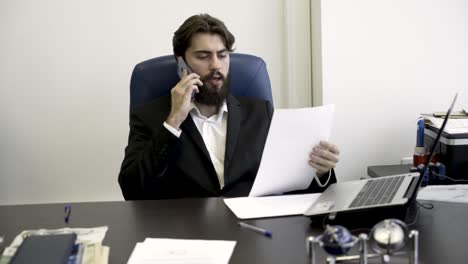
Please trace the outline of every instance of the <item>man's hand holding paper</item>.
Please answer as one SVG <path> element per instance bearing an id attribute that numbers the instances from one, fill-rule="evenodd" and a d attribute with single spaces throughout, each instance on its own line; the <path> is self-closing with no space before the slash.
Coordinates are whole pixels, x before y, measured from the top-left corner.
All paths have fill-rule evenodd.
<path id="1" fill-rule="evenodd" d="M 327 141 L 322 140 L 319 145 L 314 147 L 309 155 L 309 165 L 317 170 L 315 174 L 319 177 L 321 177 L 328 173 L 331 169 L 335 168 L 339 160 L 339 150 L 337 146 Z"/>
<path id="2" fill-rule="evenodd" d="M 338 161 L 339 151 L 337 147 L 328 141 L 330 136 L 333 121 L 334 105 L 327 105 L 319 107 L 295 109 L 276 109 L 273 116 L 259 169 L 254 183 L 249 196 L 256 196 L 275 195 L 293 191 L 307 189 L 316 175 L 320 177 L 326 174 L 335 167 Z M 323 176 L 324 180 L 327 181 L 327 176 Z"/>

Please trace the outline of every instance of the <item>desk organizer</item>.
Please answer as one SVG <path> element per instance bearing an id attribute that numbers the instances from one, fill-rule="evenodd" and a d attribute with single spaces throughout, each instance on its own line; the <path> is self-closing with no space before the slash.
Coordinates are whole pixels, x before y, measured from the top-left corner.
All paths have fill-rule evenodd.
<path id="1" fill-rule="evenodd" d="M 308 263 L 312 264 L 316 264 L 316 257 L 317 247 L 320 246 L 324 251 L 328 253 L 327 260 L 327 264 L 354 262 L 359 261 L 360 264 L 367 264 L 369 258 L 380 258 L 383 263 L 389 263 L 392 256 L 408 255 L 408 263 L 414 264 L 418 264 L 418 238 L 419 234 L 417 230 L 413 230 L 409 231 L 405 223 L 397 219 L 385 219 L 374 226 L 369 234 L 362 233 L 357 237 L 351 234 L 345 227 L 338 225 L 331 226 L 327 225 L 323 234 L 317 237 L 309 236 L 306 241 Z M 359 245 L 359 255 L 346 255 L 355 245 Z M 411 246 L 409 251 L 402 250 L 409 240 Z M 369 248 L 373 249 L 373 253 L 369 253 Z"/>

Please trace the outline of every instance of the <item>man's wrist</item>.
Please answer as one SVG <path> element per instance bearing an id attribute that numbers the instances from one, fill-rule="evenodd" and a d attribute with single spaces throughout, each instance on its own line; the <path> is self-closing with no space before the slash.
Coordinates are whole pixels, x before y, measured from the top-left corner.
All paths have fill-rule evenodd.
<path id="1" fill-rule="evenodd" d="M 328 175 L 329 171 L 325 171 L 327 172 L 321 172 L 323 173 L 316 172 L 316 176 L 319 178 L 321 178 L 325 176 L 326 175 Z"/>
<path id="2" fill-rule="evenodd" d="M 320 175 L 317 172 L 315 179 L 319 187 L 323 187 L 322 188 L 327 186 L 330 180 L 332 173 L 332 171 L 330 170 Z M 326 178 L 325 183 L 320 182 L 323 181 L 324 178 Z M 328 175 L 328 177 L 322 177 L 326 175 Z M 320 181 L 319 178 L 322 178 Z"/>
<path id="3" fill-rule="evenodd" d="M 163 125 L 165 128 L 175 136 L 179 138 L 180 138 L 180 136 L 182 132 L 180 129 L 177 129 L 173 127 L 166 122 L 164 122 Z"/>
<path id="4" fill-rule="evenodd" d="M 180 126 L 182 122 L 180 121 L 176 118 L 170 115 L 166 120 L 165 122 L 172 127 L 178 130 L 180 130 Z"/>

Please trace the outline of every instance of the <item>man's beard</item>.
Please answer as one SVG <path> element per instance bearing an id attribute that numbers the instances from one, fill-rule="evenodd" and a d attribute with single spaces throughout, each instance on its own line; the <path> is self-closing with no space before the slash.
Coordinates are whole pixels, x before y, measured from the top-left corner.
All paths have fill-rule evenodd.
<path id="1" fill-rule="evenodd" d="M 201 78 L 203 85 L 198 88 L 199 92 L 195 94 L 195 102 L 205 105 L 212 106 L 216 106 L 218 110 L 223 103 L 229 93 L 230 88 L 229 85 L 230 81 L 230 77 L 229 73 L 226 78 L 220 71 L 216 71 Z M 213 87 L 210 83 L 209 80 L 215 77 L 220 78 L 222 84 L 220 88 Z"/>

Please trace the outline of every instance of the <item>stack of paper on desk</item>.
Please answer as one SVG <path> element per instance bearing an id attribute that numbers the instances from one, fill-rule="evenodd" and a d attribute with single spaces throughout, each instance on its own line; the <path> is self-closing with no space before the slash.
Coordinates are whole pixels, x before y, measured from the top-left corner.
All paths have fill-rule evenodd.
<path id="1" fill-rule="evenodd" d="M 144 242 L 137 243 L 127 264 L 169 263 L 174 264 L 178 263 L 183 264 L 226 264 L 228 263 L 234 249 L 236 242 L 232 241 L 202 240 L 167 239 L 166 239 L 146 238 Z"/>
<path id="2" fill-rule="evenodd" d="M 279 196 L 257 197 L 245 197 L 224 199 L 225 203 L 234 214 L 240 219 L 246 219 L 281 216 L 294 215 L 301 215 L 313 204 L 320 194 L 302 194 L 300 195 L 285 195 Z"/>
<path id="3" fill-rule="evenodd" d="M 17 250 L 23 242 L 24 238 L 30 235 L 52 235 L 61 234 L 76 233 L 77 235 L 76 246 L 77 250 L 74 250 L 74 254 L 70 256 L 69 263 L 84 264 L 107 264 L 108 262 L 110 248 L 101 244 L 105 236 L 108 229 L 107 225 L 102 227 L 88 228 L 71 228 L 49 229 L 27 230 L 22 231 L 19 235 L 17 235 L 11 244 L 7 247 L 5 249 L 3 253 L 0 257 L 0 264 L 8 264 L 15 254 Z"/>
<path id="4" fill-rule="evenodd" d="M 468 118 L 460 118 L 456 119 L 449 119 L 446 126 L 444 131 L 450 134 L 453 134 L 468 133 Z M 444 120 L 445 119 L 426 115 L 423 115 L 423 117 L 430 126 L 440 129 Z"/>
<path id="5" fill-rule="evenodd" d="M 432 185 L 422 188 L 418 193 L 417 200 L 425 200 L 440 201 L 460 203 L 468 203 L 468 185 L 462 184 L 457 185 Z"/>

